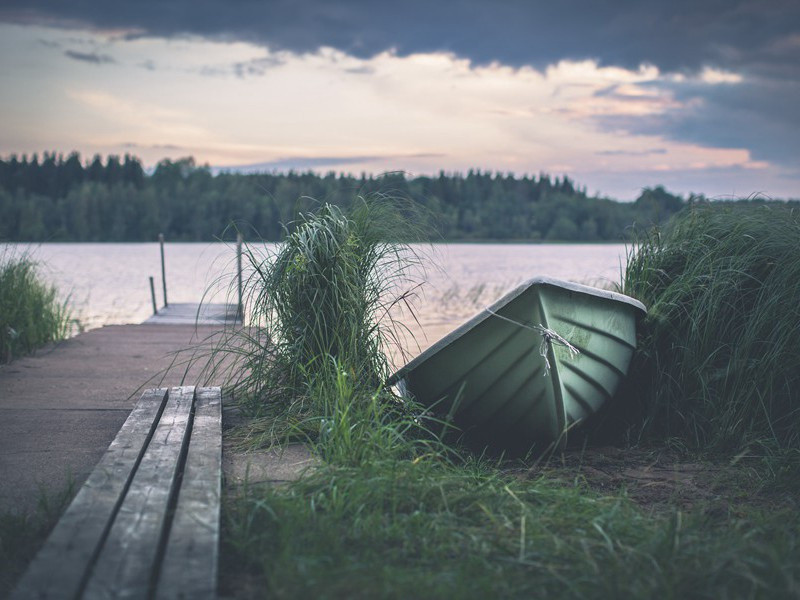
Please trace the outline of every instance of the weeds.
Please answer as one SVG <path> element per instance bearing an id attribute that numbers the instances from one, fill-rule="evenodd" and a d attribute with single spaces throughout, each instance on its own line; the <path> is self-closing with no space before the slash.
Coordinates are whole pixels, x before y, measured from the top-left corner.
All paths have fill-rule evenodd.
<path id="1" fill-rule="evenodd" d="M 45 284 L 37 271 L 37 264 L 27 255 L 15 256 L 7 251 L 0 255 L 0 362 L 10 362 L 13 358 L 28 354 L 46 343 L 65 339 L 69 334 L 72 321 L 66 302 L 59 302 L 56 289 Z"/>

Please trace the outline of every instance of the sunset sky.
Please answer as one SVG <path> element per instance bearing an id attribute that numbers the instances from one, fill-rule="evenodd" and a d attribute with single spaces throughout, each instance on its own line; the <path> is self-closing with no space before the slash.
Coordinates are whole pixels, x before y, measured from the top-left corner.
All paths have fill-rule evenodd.
<path id="1" fill-rule="evenodd" d="M 162 158 L 190 156 L 211 166 L 372 173 L 401 170 L 416 175 L 477 169 L 527 174 L 568 175 L 590 192 L 625 200 L 635 199 L 643 187 L 662 184 L 675 193 L 700 192 L 712 197 L 739 197 L 759 193 L 774 197 L 800 197 L 800 4 L 797 0 L 555 1 L 424 1 L 392 2 L 300 0 L 293 1 L 149 0 L 122 3 L 106 0 L 0 0 L 0 155 L 79 150 L 86 160 L 96 153 L 134 154 L 150 167 Z"/>

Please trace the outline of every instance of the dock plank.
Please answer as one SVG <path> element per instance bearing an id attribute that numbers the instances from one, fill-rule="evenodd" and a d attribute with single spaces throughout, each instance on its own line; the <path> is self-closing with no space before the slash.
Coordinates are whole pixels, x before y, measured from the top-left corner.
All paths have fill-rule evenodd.
<path id="1" fill-rule="evenodd" d="M 33 561 L 11 598 L 60 598 L 77 596 L 85 580 L 90 566 L 99 552 L 106 533 L 119 509 L 120 503 L 144 454 L 148 439 L 153 435 L 159 412 L 163 410 L 167 389 L 152 389 L 145 392 L 114 440 L 53 530 L 47 543 Z"/>
<path id="2" fill-rule="evenodd" d="M 194 387 L 169 388 L 166 406 L 133 478 L 124 500 L 118 511 L 85 589 L 83 598 L 147 598 L 153 583 L 151 578 L 158 556 L 163 532 L 167 519 L 169 500 L 179 468 L 183 446 L 187 443 L 191 425 L 191 412 L 194 396 Z"/>
<path id="3" fill-rule="evenodd" d="M 207 304 L 185 303 L 173 303 L 158 310 L 158 312 L 147 319 L 144 323 L 149 325 L 158 324 L 216 325 L 223 324 L 236 324 L 240 323 L 238 307 L 234 304 Z"/>
<path id="4" fill-rule="evenodd" d="M 197 389 L 192 433 L 179 494 L 157 588 L 156 598 L 170 599 L 181 598 L 211 599 L 216 597 L 216 589 L 219 537 L 222 451 L 221 444 L 221 391 L 219 387 Z"/>

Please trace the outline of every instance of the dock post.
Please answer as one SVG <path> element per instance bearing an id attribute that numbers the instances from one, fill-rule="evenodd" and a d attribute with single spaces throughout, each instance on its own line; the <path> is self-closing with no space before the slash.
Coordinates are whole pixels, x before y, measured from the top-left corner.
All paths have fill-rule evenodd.
<path id="1" fill-rule="evenodd" d="M 156 296 L 154 286 L 154 278 L 150 275 L 149 279 L 151 294 L 152 303 L 153 309 L 153 315 L 157 314 L 157 309 Z"/>
<path id="2" fill-rule="evenodd" d="M 164 237 L 163 233 L 160 233 L 159 236 L 161 259 L 161 263 L 162 279 L 163 287 L 164 307 L 168 306 L 167 297 L 167 290 L 165 274 L 165 268 L 164 245 Z"/>
<path id="3" fill-rule="evenodd" d="M 241 233 L 237 233 L 237 265 L 238 287 L 238 316 L 242 323 L 244 319 L 243 310 L 243 296 L 242 273 L 242 245 L 243 239 Z"/>

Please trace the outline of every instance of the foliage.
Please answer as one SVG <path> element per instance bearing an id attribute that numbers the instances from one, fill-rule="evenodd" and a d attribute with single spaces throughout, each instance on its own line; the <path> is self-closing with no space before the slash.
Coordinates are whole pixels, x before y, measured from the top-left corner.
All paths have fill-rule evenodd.
<path id="1" fill-rule="evenodd" d="M 800 212 L 788 206 L 755 206 L 747 204 L 711 205 L 699 204 L 683 213 L 663 231 L 655 230 L 640 239 L 630 255 L 625 276 L 625 292 L 641 300 L 649 309 L 640 350 L 630 372 L 638 374 L 634 385 L 644 410 L 643 435 L 676 436 L 695 446 L 741 447 L 755 440 L 768 440 L 782 447 L 800 447 L 800 336 Z"/>
<path id="2" fill-rule="evenodd" d="M 8 362 L 21 355 L 31 353 L 37 348 L 49 342 L 66 338 L 70 330 L 71 320 L 67 304 L 58 300 L 56 288 L 45 284 L 37 271 L 37 264 L 27 255 L 15 256 L 9 252 L 0 256 L 0 362 Z"/>
<path id="3" fill-rule="evenodd" d="M 437 176 L 408 178 L 398 172 L 377 177 L 289 172 L 285 174 L 214 174 L 206 167 L 197 167 L 192 159 L 162 160 L 148 176 L 136 158 L 109 156 L 104 163 L 98 155 L 84 167 L 77 152 L 66 158 L 46 153 L 40 163 L 38 156 L 0 160 L 0 238 L 23 241 L 147 241 L 160 232 L 175 241 L 205 241 L 214 239 L 230 221 L 248 223 L 266 240 L 277 241 L 287 234 L 281 225 L 314 208 L 313 197 L 348 211 L 355 196 L 383 192 L 411 198 L 437 217 L 436 228 L 446 240 L 593 241 L 628 239 L 632 225 L 643 227 L 666 221 L 684 202 L 661 187 L 646 189 L 635 203 L 619 203 L 606 198 L 590 197 L 567 177 L 520 177 L 470 170 L 466 175 L 441 173 Z"/>

